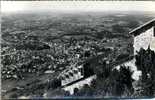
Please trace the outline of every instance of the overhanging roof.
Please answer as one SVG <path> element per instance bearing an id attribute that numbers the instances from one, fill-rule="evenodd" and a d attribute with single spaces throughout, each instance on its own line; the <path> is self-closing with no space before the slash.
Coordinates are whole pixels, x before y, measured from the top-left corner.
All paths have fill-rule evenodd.
<path id="1" fill-rule="evenodd" d="M 136 28 L 130 32 L 128 32 L 132 35 L 136 36 L 142 33 L 142 32 L 146 32 L 145 31 L 153 26 L 155 26 L 155 19 L 152 20 Z"/>

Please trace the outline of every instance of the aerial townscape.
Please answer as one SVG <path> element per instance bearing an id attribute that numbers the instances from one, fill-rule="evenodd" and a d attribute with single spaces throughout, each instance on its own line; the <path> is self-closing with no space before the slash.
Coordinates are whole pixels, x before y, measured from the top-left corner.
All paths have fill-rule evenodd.
<path id="1" fill-rule="evenodd" d="M 104 12 L 71 13 L 41 12 L 30 12 L 24 13 L 5 13 L 2 15 L 1 36 L 1 60 L 2 68 L 1 66 L 2 92 L 2 98 L 36 98 L 63 97 L 90 96 L 94 97 L 98 96 L 109 97 L 151 97 L 155 96 L 155 23 L 155 14 L 146 12 Z"/>

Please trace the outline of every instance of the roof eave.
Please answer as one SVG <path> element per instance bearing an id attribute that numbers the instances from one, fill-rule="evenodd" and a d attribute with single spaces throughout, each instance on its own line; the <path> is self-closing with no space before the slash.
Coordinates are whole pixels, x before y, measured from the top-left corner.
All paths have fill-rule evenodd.
<path id="1" fill-rule="evenodd" d="M 136 36 L 140 34 L 153 26 L 155 26 L 155 19 L 152 19 L 152 20 L 136 28 L 130 32 L 128 33 L 135 36 Z"/>

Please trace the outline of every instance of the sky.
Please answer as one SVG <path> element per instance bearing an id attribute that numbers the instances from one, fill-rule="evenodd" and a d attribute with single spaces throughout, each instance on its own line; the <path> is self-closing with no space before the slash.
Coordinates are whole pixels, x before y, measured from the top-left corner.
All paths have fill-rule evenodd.
<path id="1" fill-rule="evenodd" d="M 155 12 L 155 2 L 151 1 L 1 1 L 1 12 L 11 12 L 28 11 L 70 11 L 74 12 L 79 11 L 151 11 Z"/>

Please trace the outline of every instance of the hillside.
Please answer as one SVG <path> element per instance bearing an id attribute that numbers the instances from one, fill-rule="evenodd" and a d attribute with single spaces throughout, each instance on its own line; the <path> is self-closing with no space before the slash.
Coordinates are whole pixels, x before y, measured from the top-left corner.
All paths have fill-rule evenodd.
<path id="1" fill-rule="evenodd" d="M 2 47 L 1 51 L 2 61 L 3 66 L 2 69 L 2 89 L 4 92 L 2 93 L 4 97 L 10 96 L 10 97 L 20 91 L 25 91 L 26 93 L 21 94 L 15 96 L 28 95 L 34 96 L 39 95 L 40 97 L 40 93 L 31 91 L 28 89 L 36 89 L 23 84 L 23 83 L 32 84 L 32 86 L 37 83 L 31 83 L 30 79 L 35 76 L 34 81 L 38 79 L 40 84 L 44 84 L 49 79 L 51 80 L 55 78 L 57 74 L 58 74 L 67 68 L 67 67 L 79 62 L 85 61 L 91 57 L 95 57 L 106 52 L 106 50 L 109 51 L 109 59 L 110 61 L 118 59 L 120 55 L 129 55 L 133 53 L 132 42 L 132 38 L 129 34 L 129 30 L 130 31 L 141 24 L 153 18 L 153 15 L 141 14 L 143 13 L 137 14 L 120 12 L 116 13 L 90 13 L 79 13 L 75 14 L 65 13 L 49 13 L 31 13 L 9 14 L 11 15 L 4 14 L 2 17 L 2 41 L 1 43 Z M 41 93 L 47 90 L 44 86 L 41 90 Z M 13 93 L 7 94 L 7 91 L 13 90 L 14 89 Z M 50 71 L 51 76 L 46 73 L 46 72 Z M 38 78 L 42 76 L 42 80 Z"/>

